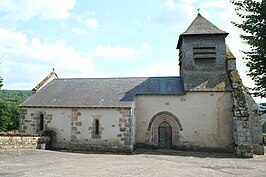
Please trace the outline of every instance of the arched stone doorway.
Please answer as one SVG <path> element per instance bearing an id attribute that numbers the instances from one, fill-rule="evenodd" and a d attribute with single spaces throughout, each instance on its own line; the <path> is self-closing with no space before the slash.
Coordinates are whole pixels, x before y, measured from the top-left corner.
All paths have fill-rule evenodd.
<path id="1" fill-rule="evenodd" d="M 175 146 L 179 145 L 179 132 L 183 130 L 183 129 L 179 120 L 175 115 L 169 112 L 165 111 L 161 112 L 160 112 L 153 116 L 149 124 L 148 129 L 147 131 L 151 132 L 151 144 L 160 148 L 172 148 L 170 147 Z"/>

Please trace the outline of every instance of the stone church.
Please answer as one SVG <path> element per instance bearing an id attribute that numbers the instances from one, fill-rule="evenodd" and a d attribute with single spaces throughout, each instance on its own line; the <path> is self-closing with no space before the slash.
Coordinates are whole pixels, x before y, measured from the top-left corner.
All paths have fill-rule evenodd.
<path id="1" fill-rule="evenodd" d="M 246 94 L 236 67 L 235 58 L 225 42 L 228 33 L 219 29 L 199 13 L 187 30 L 180 35 L 176 47 L 179 51 L 180 76 L 172 77 L 132 77 L 110 78 L 58 78 L 54 70 L 38 85 L 33 89 L 34 94 L 20 105 L 21 113 L 20 131 L 26 133 L 41 133 L 47 130 L 52 130 L 56 132 L 56 142 L 53 142 L 54 148 L 61 149 L 95 151 L 131 152 L 137 148 L 146 148 L 150 149 L 163 148 L 168 148 L 180 150 L 195 150 L 227 152 L 233 152 L 240 157 L 251 157 L 255 154 L 264 154 L 262 142 L 261 125 L 256 104 L 250 95 Z"/>

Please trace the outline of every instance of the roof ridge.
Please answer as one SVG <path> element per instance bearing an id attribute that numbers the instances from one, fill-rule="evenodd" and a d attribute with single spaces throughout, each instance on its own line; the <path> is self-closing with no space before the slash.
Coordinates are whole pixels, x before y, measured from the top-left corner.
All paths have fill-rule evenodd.
<path id="1" fill-rule="evenodd" d="M 58 79 L 58 76 L 55 71 L 54 68 L 53 68 L 51 72 L 42 80 L 40 80 L 42 81 L 38 83 L 37 86 L 36 86 L 31 90 L 35 92 L 44 86 L 44 85 L 48 80 L 54 76 Z"/>
<path id="2" fill-rule="evenodd" d="M 142 76 L 144 77 L 113 77 L 97 78 L 98 77 L 92 78 L 94 77 L 90 78 L 58 78 L 55 80 L 68 80 L 83 79 L 129 79 L 144 78 L 181 78 L 181 76 L 150 76 L 152 77 L 146 76 L 148 77 Z"/>

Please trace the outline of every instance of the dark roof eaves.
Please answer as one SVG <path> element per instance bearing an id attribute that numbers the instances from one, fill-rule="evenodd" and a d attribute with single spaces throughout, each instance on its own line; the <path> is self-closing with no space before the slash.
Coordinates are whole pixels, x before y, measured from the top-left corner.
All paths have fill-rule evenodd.
<path id="1" fill-rule="evenodd" d="M 147 95 L 154 95 L 152 96 L 157 95 L 163 96 L 166 95 L 185 95 L 185 90 L 183 93 L 179 93 L 167 94 L 149 94 L 141 93 L 135 94 L 135 98 L 136 96 Z"/>
<path id="2" fill-rule="evenodd" d="M 186 92 L 232 92 L 232 90 L 228 90 L 224 89 L 226 90 L 222 90 L 208 89 L 204 89 L 200 90 L 190 90 Z"/>
<path id="3" fill-rule="evenodd" d="M 19 105 L 20 108 L 87 108 L 98 109 L 102 109 L 104 108 L 108 109 L 123 108 L 130 108 L 133 106 L 48 106 L 32 105 L 22 105 L 24 106 Z"/>
<path id="4" fill-rule="evenodd" d="M 183 33 L 179 36 L 191 36 L 204 35 L 224 35 L 226 36 L 230 33 L 225 32 L 221 33 L 199 33 L 189 34 Z"/>
<path id="5" fill-rule="evenodd" d="M 201 33 L 197 34 L 190 34 L 182 33 L 179 37 L 176 49 L 179 49 L 180 48 L 180 44 L 183 36 L 200 36 L 207 35 L 205 36 L 214 35 L 225 35 L 225 37 L 227 37 L 229 33 L 225 32 L 223 33 L 203 33 L 199 34 Z"/>
<path id="6" fill-rule="evenodd" d="M 96 79 L 130 79 L 145 78 L 182 78 L 179 76 L 145 76 L 141 77 L 142 76 L 138 77 L 111 77 L 99 78 L 101 77 L 97 78 L 97 77 L 95 78 L 58 78 L 54 80 L 80 80 L 78 79 L 82 80 L 84 79 L 84 80 L 88 79 L 86 80 L 91 79 L 89 80 Z"/>

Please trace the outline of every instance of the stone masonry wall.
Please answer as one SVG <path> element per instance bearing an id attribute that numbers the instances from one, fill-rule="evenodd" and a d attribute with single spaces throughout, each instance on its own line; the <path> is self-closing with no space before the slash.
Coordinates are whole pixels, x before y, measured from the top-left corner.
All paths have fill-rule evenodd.
<path id="1" fill-rule="evenodd" d="M 231 91 L 230 83 L 226 73 L 225 56 L 226 47 L 225 44 L 225 36 L 221 35 L 196 35 L 192 36 L 182 36 L 182 44 L 180 48 L 180 74 L 184 82 L 184 87 L 185 91 Z M 196 53 L 207 53 L 205 52 L 215 53 L 215 57 L 213 58 L 204 57 L 199 59 L 194 58 Z M 197 49 L 202 48 L 203 51 L 197 51 Z M 213 48 L 213 51 L 209 51 L 209 48 Z"/>
<path id="2" fill-rule="evenodd" d="M 264 149 L 262 141 L 262 132 L 261 121 L 257 105 L 251 95 L 247 91 L 242 83 L 242 81 L 236 68 L 236 59 L 233 54 L 227 45 L 227 51 L 226 55 L 227 61 L 227 70 L 233 91 L 233 99 L 234 103 L 233 110 L 233 128 L 234 128 L 233 132 L 235 147 L 235 151 L 237 156 L 244 157 L 251 157 L 255 154 L 262 155 L 264 154 Z"/>
<path id="3" fill-rule="evenodd" d="M 246 93 L 245 95 L 247 102 L 248 107 L 250 116 L 250 121 L 251 135 L 252 143 L 254 154 L 261 155 L 265 154 L 264 153 L 264 148 L 262 140 L 263 138 L 262 132 L 262 128 L 261 119 L 259 114 L 258 107 L 251 95 Z"/>
<path id="4" fill-rule="evenodd" d="M 20 132 L 25 133 L 25 132 L 27 129 L 28 128 L 26 122 L 27 109 L 20 109 L 20 119 L 21 117 L 20 122 L 20 126 L 19 124 L 20 127 L 19 128 Z"/>
<path id="5" fill-rule="evenodd" d="M 0 133 L 0 149 L 7 149 L 20 148 L 31 149 L 35 149 L 39 148 L 39 147 L 41 140 L 45 139 L 46 141 L 50 138 L 48 137 L 44 137 L 39 135 L 21 134 L 17 135 L 15 134 L 13 135 L 4 133 Z"/>
<path id="6" fill-rule="evenodd" d="M 242 81 L 237 70 L 233 70 L 229 72 L 229 76 L 230 78 L 233 91 L 232 93 L 233 99 L 233 135 L 235 152 L 237 157 L 253 157 L 253 149 L 251 137 L 251 132 L 249 115 L 249 111 L 247 105 L 243 86 Z"/>
<path id="7" fill-rule="evenodd" d="M 117 135 L 117 137 L 120 137 L 122 142 L 124 142 L 124 145 L 129 148 L 132 149 L 133 147 L 132 139 L 133 133 L 132 131 L 133 123 L 131 115 L 131 110 L 129 109 L 119 109 L 120 116 L 119 121 L 119 126 L 120 134 Z"/>
<path id="8" fill-rule="evenodd" d="M 76 141 L 76 136 L 80 134 L 79 127 L 82 126 L 82 122 L 79 120 L 79 116 L 81 116 L 81 112 L 76 108 L 74 109 L 72 109 L 71 128 L 71 141 Z"/>
<path id="9" fill-rule="evenodd" d="M 41 113 L 44 117 L 43 127 L 43 131 L 47 129 L 51 123 L 52 119 L 53 119 L 53 115 L 51 114 L 47 114 L 45 113 L 47 112 L 38 110 L 33 113 L 29 113 L 27 110 L 27 109 L 22 108 L 24 109 L 20 109 L 20 123 L 19 132 L 24 133 L 40 133 L 42 132 L 38 130 L 38 119 L 40 119 L 40 115 Z"/>
<path id="10" fill-rule="evenodd" d="M 128 108 L 117 108 L 113 110 L 110 109 L 110 115 L 105 112 L 106 110 L 99 114 L 99 112 L 92 110 L 88 110 L 77 108 L 72 108 L 71 111 L 70 133 L 71 135 L 70 141 L 63 140 L 56 142 L 54 148 L 57 149 L 63 149 L 73 151 L 85 151 L 108 152 L 132 152 L 133 148 L 132 138 L 133 134 L 131 124 L 132 126 L 131 110 Z M 113 135 L 107 135 L 109 130 L 114 130 Z M 110 117 L 117 119 L 112 123 L 110 123 Z"/>

